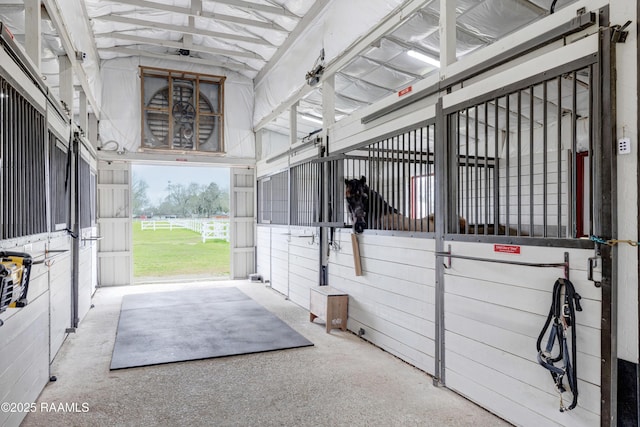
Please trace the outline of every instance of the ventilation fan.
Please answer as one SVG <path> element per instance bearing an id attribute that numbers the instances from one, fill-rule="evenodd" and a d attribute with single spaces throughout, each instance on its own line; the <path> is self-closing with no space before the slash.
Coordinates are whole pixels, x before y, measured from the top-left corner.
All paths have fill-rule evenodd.
<path id="1" fill-rule="evenodd" d="M 195 90 L 195 81 L 174 79 L 171 88 L 167 86 L 153 93 L 146 105 L 145 112 L 145 146 L 151 148 L 157 148 L 191 150 L 199 150 L 215 139 L 215 119 L 212 115 L 214 110 L 210 102 L 204 94 Z"/>

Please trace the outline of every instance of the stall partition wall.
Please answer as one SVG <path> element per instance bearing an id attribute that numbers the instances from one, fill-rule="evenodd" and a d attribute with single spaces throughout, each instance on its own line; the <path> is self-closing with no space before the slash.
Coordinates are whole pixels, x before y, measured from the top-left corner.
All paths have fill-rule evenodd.
<path id="1" fill-rule="evenodd" d="M 257 170 L 261 172 L 257 179 L 257 197 L 258 201 L 256 271 L 262 276 L 262 280 L 274 289 L 302 307 L 308 308 L 309 304 L 310 288 L 319 284 L 319 259 L 320 253 L 318 219 L 317 215 L 318 201 L 317 197 L 320 180 L 314 178 L 319 169 L 317 164 L 311 166 L 310 160 L 316 159 L 311 152 L 307 152 L 297 166 L 289 167 L 288 158 L 269 164 L 264 164 Z"/>
<path id="2" fill-rule="evenodd" d="M 79 163 L 73 152 L 73 140 L 69 120 L 56 105 L 56 101 L 48 98 L 21 53 L 11 42 L 2 38 L 0 53 L 0 83 L 3 96 L 0 105 L 0 142 L 2 201 L 0 211 L 0 250 L 25 252 L 31 255 L 36 263 L 31 270 L 27 305 L 22 308 L 9 308 L 0 315 L 0 360 L 5 362 L 0 370 L 0 402 L 34 402 L 50 378 L 49 367 L 69 333 L 89 308 L 94 280 L 87 280 L 88 287 L 74 287 L 74 275 L 83 276 L 90 275 L 95 268 L 84 263 L 76 267 L 72 261 L 79 252 L 74 252 L 75 240 L 69 231 L 75 219 L 74 214 L 77 201 L 85 198 L 76 186 L 78 178 L 75 174 Z M 0 414 L 0 425 L 18 425 L 27 413 L 9 411 Z M 91 165 L 93 157 L 89 154 L 85 158 Z M 76 310 L 75 301 L 80 303 L 80 310 Z"/>
<path id="3" fill-rule="evenodd" d="M 366 233 L 358 237 L 362 267 L 365 274 L 356 277 L 355 271 L 350 230 L 342 230 L 336 233 L 329 266 L 329 284 L 349 294 L 349 306 L 348 329 L 431 375 L 435 375 L 435 256 L 435 243 L 432 239 L 370 234 Z"/>
<path id="4" fill-rule="evenodd" d="M 443 95 L 434 105 L 409 107 L 367 125 L 339 124 L 333 132 L 329 157 L 336 159 L 337 181 L 366 175 L 376 190 L 410 217 L 409 231 L 399 231 L 394 225 L 373 224 L 358 238 L 364 275 L 356 276 L 349 228 L 336 227 L 329 235 L 328 284 L 349 293 L 349 330 L 431 374 L 439 384 L 445 385 L 510 421 L 520 425 L 607 425 L 614 403 L 611 397 L 613 349 L 611 320 L 616 318 L 607 249 L 579 237 L 611 232 L 611 213 L 600 195 L 611 197 L 616 184 L 607 180 L 613 167 L 609 148 L 611 123 L 611 52 L 607 36 L 591 30 L 591 34 L 505 67 Z M 559 397 L 548 372 L 537 363 L 536 341 L 548 313 L 555 281 L 566 274 L 582 296 L 584 311 L 577 313 L 579 406 L 561 414 Z M 259 224 L 259 244 L 268 244 L 268 249 L 258 247 L 258 272 L 267 271 L 273 287 L 286 295 L 291 294 L 290 245 L 291 224 L 273 225 L 272 218 Z M 259 173 L 259 186 L 283 172 L 289 190 L 293 167 L 284 163 L 277 172 Z M 588 258 L 601 254 L 596 274 L 602 274 L 602 288 L 587 279 Z M 343 200 L 335 204 L 335 197 L 344 194 L 344 187 L 328 192 L 333 214 L 340 210 L 345 224 L 350 224 Z M 418 225 L 423 214 L 435 213 L 435 231 Z M 418 183 L 433 195 L 416 198 L 412 191 Z M 289 222 L 300 208 L 291 201 L 285 205 Z M 535 264 L 555 264 L 550 267 L 501 264 L 512 260 Z M 273 210 L 276 196 L 259 204 Z"/>

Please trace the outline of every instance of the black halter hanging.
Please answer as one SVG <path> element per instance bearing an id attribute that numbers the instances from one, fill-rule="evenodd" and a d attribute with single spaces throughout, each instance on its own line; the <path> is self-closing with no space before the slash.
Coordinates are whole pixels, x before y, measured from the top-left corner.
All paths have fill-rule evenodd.
<path id="1" fill-rule="evenodd" d="M 572 410 L 577 405 L 578 391 L 577 383 L 576 348 L 575 311 L 583 311 L 580 302 L 581 296 L 576 292 L 573 284 L 567 279 L 560 278 L 554 283 L 553 291 L 552 304 L 544 326 L 537 340 L 538 362 L 549 371 L 560 394 L 560 412 Z M 573 396 L 572 404 L 566 408 L 563 403 L 562 394 L 567 391 L 562 380 L 566 374 L 569 388 Z M 541 350 L 541 343 L 545 334 L 551 323 L 552 318 L 553 322 L 545 350 Z M 571 351 L 569 351 L 566 334 L 569 327 L 571 331 Z M 551 353 L 557 339 L 559 352 L 555 357 Z M 559 361 L 563 361 L 563 366 L 554 366 Z M 564 298 L 561 292 L 564 288 Z"/>

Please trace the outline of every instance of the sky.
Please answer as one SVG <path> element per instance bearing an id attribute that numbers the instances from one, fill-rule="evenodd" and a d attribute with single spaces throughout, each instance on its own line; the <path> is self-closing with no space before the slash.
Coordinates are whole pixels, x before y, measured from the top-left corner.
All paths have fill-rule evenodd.
<path id="1" fill-rule="evenodd" d="M 182 184 L 186 186 L 193 182 L 200 184 L 207 184 L 214 182 L 222 189 L 229 190 L 230 178 L 230 168 L 219 168 L 200 166 L 139 165 L 132 165 L 133 176 L 137 179 L 144 180 L 148 185 L 148 193 L 149 201 L 156 205 L 164 199 L 169 181 L 173 184 Z"/>

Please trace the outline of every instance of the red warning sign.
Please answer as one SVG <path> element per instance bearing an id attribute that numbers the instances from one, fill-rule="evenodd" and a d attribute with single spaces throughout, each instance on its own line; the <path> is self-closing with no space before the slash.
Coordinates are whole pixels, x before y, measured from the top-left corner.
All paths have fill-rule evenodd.
<path id="1" fill-rule="evenodd" d="M 412 90 L 412 86 L 409 86 L 399 91 L 398 94 L 399 97 L 407 94 L 411 92 Z"/>
<path id="2" fill-rule="evenodd" d="M 520 254 L 521 252 L 521 246 L 513 245 L 494 244 L 494 252 L 501 253 L 516 254 Z"/>

